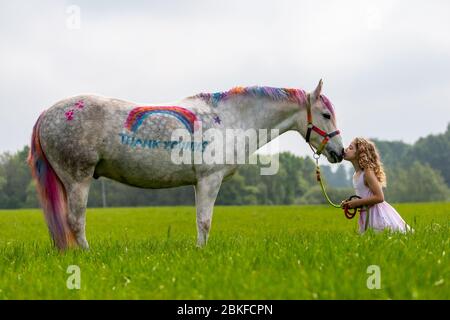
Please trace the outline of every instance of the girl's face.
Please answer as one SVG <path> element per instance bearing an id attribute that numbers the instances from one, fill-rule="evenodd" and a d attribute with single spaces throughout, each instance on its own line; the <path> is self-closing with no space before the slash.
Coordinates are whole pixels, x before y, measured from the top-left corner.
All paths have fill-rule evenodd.
<path id="1" fill-rule="evenodd" d="M 355 160 L 357 157 L 356 146 L 355 141 L 352 141 L 348 147 L 344 150 L 344 160 L 351 161 L 351 160 Z"/>

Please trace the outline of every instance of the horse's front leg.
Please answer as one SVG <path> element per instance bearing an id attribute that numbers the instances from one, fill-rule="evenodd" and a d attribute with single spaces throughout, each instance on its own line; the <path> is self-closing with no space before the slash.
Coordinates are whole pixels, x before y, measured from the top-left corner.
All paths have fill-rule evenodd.
<path id="1" fill-rule="evenodd" d="M 197 211 L 197 233 L 198 231 L 197 246 L 200 247 L 206 245 L 211 225 L 214 204 L 223 179 L 223 172 L 216 172 L 208 176 L 201 177 L 195 186 L 196 209 Z"/>

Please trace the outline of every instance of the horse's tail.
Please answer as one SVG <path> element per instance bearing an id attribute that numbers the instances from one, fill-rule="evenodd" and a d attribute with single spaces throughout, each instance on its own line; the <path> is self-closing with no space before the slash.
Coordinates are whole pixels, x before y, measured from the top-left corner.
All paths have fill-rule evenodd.
<path id="1" fill-rule="evenodd" d="M 69 226 L 67 219 L 68 215 L 68 202 L 65 187 L 47 159 L 42 149 L 39 136 L 40 123 L 44 113 L 42 113 L 34 126 L 32 136 L 30 149 L 28 159 L 28 163 L 31 169 L 32 175 L 36 182 L 36 188 L 39 198 L 53 243 L 56 247 L 62 250 L 75 245 L 76 244 L 75 237 Z"/>

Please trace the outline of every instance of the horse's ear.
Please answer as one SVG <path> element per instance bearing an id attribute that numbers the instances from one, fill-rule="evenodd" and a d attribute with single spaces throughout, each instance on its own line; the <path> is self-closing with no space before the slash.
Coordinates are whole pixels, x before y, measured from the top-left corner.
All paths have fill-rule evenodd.
<path id="1" fill-rule="evenodd" d="M 319 98 L 322 91 L 323 82 L 321 78 L 315 90 L 314 91 L 314 98 L 317 99 Z"/>

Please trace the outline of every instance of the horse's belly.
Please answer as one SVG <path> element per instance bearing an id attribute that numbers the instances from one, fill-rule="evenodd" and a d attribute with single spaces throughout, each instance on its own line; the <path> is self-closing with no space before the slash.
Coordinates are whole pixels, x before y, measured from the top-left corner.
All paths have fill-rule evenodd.
<path id="1" fill-rule="evenodd" d="M 143 188 L 165 188 L 195 184 L 196 180 L 196 176 L 192 164 L 177 164 L 172 161 L 168 153 L 147 151 L 147 153 L 137 151 L 133 153 L 129 151 L 118 154 L 114 157 L 104 159 L 100 161 L 96 168 L 95 173 L 96 176 L 103 176 L 120 182 L 125 184 Z"/>

